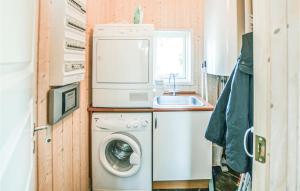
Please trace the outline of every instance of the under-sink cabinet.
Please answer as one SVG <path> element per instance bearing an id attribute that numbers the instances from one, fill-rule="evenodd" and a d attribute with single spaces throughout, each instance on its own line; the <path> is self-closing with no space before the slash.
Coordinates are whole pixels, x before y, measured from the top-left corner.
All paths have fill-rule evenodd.
<path id="1" fill-rule="evenodd" d="M 198 180 L 211 179 L 212 157 L 212 146 L 210 142 L 205 139 L 204 134 L 212 111 L 173 111 L 171 112 L 154 112 L 153 119 L 153 180 L 158 181 L 192 180 Z"/>

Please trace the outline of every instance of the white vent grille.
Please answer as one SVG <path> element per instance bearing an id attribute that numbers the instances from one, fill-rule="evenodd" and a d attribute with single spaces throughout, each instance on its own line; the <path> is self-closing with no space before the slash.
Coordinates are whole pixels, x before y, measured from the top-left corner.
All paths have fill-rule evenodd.
<path id="1" fill-rule="evenodd" d="M 85 50 L 85 43 L 81 41 L 68 38 L 67 38 L 65 42 L 65 48 L 71 50 L 81 51 Z"/>
<path id="2" fill-rule="evenodd" d="M 69 61 L 65 62 L 65 72 L 72 72 L 80 70 L 83 70 L 84 68 L 84 61 Z"/>
<path id="3" fill-rule="evenodd" d="M 129 95 L 130 101 L 148 101 L 149 97 L 148 98 L 148 93 L 146 92 L 142 93 L 130 93 Z"/>
<path id="4" fill-rule="evenodd" d="M 86 10 L 82 2 L 78 0 L 67 0 L 69 6 L 73 7 L 75 9 L 80 12 L 84 14 L 86 13 Z"/>
<path id="5" fill-rule="evenodd" d="M 66 19 L 66 25 L 71 28 L 76 30 L 82 32 L 86 31 L 86 25 L 82 22 L 70 16 L 67 16 Z"/>

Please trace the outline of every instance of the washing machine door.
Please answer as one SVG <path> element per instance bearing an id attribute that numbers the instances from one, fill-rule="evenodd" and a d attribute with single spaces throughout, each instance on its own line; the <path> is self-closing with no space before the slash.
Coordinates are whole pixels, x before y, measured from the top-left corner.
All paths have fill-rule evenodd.
<path id="1" fill-rule="evenodd" d="M 141 149 L 139 144 L 137 140 L 133 137 L 129 135 L 121 133 L 114 133 L 104 138 L 100 146 L 100 160 L 105 169 L 114 175 L 121 177 L 128 177 L 133 175 L 138 172 L 141 166 L 140 161 L 141 163 Z"/>

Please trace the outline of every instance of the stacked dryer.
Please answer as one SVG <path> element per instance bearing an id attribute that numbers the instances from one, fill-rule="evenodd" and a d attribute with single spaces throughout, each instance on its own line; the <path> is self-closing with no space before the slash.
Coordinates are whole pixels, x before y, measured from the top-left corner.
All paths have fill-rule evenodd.
<path id="1" fill-rule="evenodd" d="M 154 29 L 153 25 L 145 24 L 138 25 L 128 24 L 107 24 L 105 25 L 96 25 L 94 29 L 93 42 L 93 70 L 92 99 L 92 105 L 95 107 L 114 107 L 131 108 L 152 107 L 153 96 L 152 75 L 153 66 L 152 61 L 152 41 Z"/>

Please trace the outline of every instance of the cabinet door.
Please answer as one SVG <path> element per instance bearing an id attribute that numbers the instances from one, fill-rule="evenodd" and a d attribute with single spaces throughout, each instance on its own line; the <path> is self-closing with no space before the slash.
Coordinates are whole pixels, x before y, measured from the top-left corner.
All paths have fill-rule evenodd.
<path id="1" fill-rule="evenodd" d="M 205 129 L 206 129 L 211 112 L 204 111 L 206 112 L 155 112 L 154 115 L 153 142 L 153 181 L 180 180 L 211 179 L 212 156 L 211 145 L 204 137 Z"/>

